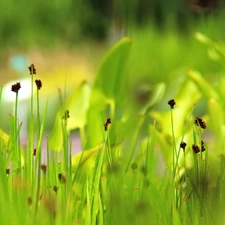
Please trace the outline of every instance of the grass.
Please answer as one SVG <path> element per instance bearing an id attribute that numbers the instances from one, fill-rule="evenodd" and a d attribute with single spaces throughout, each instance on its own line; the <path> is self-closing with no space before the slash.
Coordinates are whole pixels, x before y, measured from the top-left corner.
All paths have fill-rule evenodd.
<path id="1" fill-rule="evenodd" d="M 44 136 L 47 115 L 50 110 L 47 98 L 45 107 L 39 104 L 42 86 L 37 78 L 34 83 L 35 68 L 30 66 L 32 91 L 30 98 L 30 111 L 28 139 L 28 146 L 20 146 L 20 131 L 22 124 L 17 114 L 18 104 L 17 99 L 20 92 L 19 83 L 13 85 L 12 89 L 15 94 L 15 112 L 10 117 L 10 136 L 0 130 L 0 220 L 2 224 L 112 224 L 208 224 L 217 224 L 225 222 L 224 213 L 224 182 L 223 125 L 223 93 L 221 88 L 215 89 L 198 71 L 188 71 L 184 80 L 173 100 L 166 103 L 163 98 L 165 90 L 164 84 L 159 83 L 151 89 L 146 88 L 142 90 L 140 99 L 141 105 L 132 105 L 128 98 L 122 99 L 130 90 L 126 75 L 126 62 L 132 45 L 130 38 L 125 38 L 116 44 L 104 59 L 100 67 L 93 85 L 84 82 L 67 98 L 59 91 L 61 107 L 57 115 L 54 130 L 48 137 Z M 82 152 L 72 156 L 73 145 L 71 139 L 73 129 L 79 129 L 82 142 Z M 210 112 L 203 117 L 197 117 L 193 114 L 201 96 L 205 96 Z M 151 107 L 162 100 L 167 108 L 165 112 L 155 111 Z M 216 136 L 211 143 L 206 139 L 207 130 Z M 43 139 L 46 139 L 46 155 L 44 155 Z M 153 116 L 153 120 L 147 120 L 148 116 Z M 218 115 L 219 122 L 213 116 Z M 1 87 L 0 92 L 0 101 L 2 91 Z"/>

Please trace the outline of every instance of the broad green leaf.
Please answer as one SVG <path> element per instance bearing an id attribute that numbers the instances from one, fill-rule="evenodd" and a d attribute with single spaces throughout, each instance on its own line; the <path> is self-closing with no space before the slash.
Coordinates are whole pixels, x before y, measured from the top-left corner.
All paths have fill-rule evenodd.
<path id="1" fill-rule="evenodd" d="M 6 165 L 7 164 L 10 162 L 11 158 L 12 154 L 14 158 L 15 154 L 15 145 L 13 148 L 13 143 L 15 142 L 11 140 L 14 138 L 13 132 L 14 131 L 10 132 L 10 136 L 7 134 L 1 129 L 0 130 L 0 144 L 3 150 L 4 149 L 6 151 L 10 150 L 9 151 L 10 157 L 8 157 Z M 21 156 L 21 162 L 23 166 L 24 164 L 24 155 L 21 148 L 19 147 L 21 146 L 17 146 L 18 150 L 20 150 Z M 13 128 L 13 121 L 14 117 L 12 116 L 10 116 L 10 124 L 12 130 Z"/>
<path id="2" fill-rule="evenodd" d="M 195 34 L 195 38 L 202 43 L 209 47 L 210 51 L 209 53 L 210 53 L 209 55 L 211 59 L 216 60 L 216 61 L 220 59 L 220 56 L 225 57 L 225 45 L 221 43 L 217 43 L 213 41 L 209 38 L 203 34 L 199 32 L 196 32 Z"/>
<path id="3" fill-rule="evenodd" d="M 208 122 L 209 128 L 213 130 L 214 136 L 214 148 L 215 153 L 220 154 L 222 153 L 223 145 L 223 139 L 225 135 L 225 131 L 224 126 L 225 128 L 224 121 L 224 112 L 220 104 L 213 99 L 213 98 L 208 101 L 208 115 L 209 117 Z"/>
<path id="4" fill-rule="evenodd" d="M 221 60 L 221 57 L 218 53 L 214 48 L 208 48 L 208 51 L 207 51 L 209 58 L 213 60 L 213 61 L 217 61 Z"/>
<path id="5" fill-rule="evenodd" d="M 205 98 L 208 100 L 211 98 L 213 98 L 218 102 L 223 105 L 224 105 L 223 101 L 222 101 L 220 96 L 219 94 L 212 85 L 207 82 L 199 72 L 190 70 L 188 74 L 188 75 L 195 83 Z"/>
<path id="6" fill-rule="evenodd" d="M 104 147 L 105 149 L 105 143 L 102 142 L 102 143 L 93 148 L 87 150 L 83 150 L 83 151 L 78 153 L 73 156 L 72 161 L 72 168 L 75 173 L 76 173 L 76 177 L 74 185 L 74 190 L 76 193 L 76 194 L 80 193 L 81 190 L 83 185 L 81 184 L 85 183 L 85 182 L 87 178 L 90 174 L 90 170 L 91 172 L 95 166 L 95 168 L 96 170 L 95 164 L 96 166 L 96 160 L 100 158 L 99 157 L 102 153 Z M 110 146 L 110 151 L 115 151 L 115 148 L 119 146 Z M 107 159 L 105 158 L 104 162 L 107 162 Z M 103 166 L 103 161 L 101 163 Z M 76 182 L 79 181 L 79 183 Z"/>
<path id="7" fill-rule="evenodd" d="M 221 76 L 221 77 L 218 84 L 218 91 L 220 94 L 222 99 L 225 99 L 225 87 L 224 89 L 225 85 L 225 77 L 223 76 Z"/>
<path id="8" fill-rule="evenodd" d="M 95 109 L 91 107 L 88 111 L 87 116 L 88 123 L 87 124 L 87 142 L 85 146 L 86 151 L 87 150 L 93 148 L 97 146 L 103 142 L 103 135 L 105 131 L 104 124 L 105 123 L 107 119 L 104 112 L 99 112 Z M 130 127 L 128 123 L 129 122 L 123 123 L 122 121 L 118 120 L 111 120 L 113 124 L 110 124 L 108 128 L 109 132 L 109 136 L 110 142 L 113 145 L 120 143 L 124 137 L 129 131 Z"/>
<path id="9" fill-rule="evenodd" d="M 85 149 L 89 149 L 94 147 L 97 146 L 102 143 L 103 139 L 103 134 L 102 132 L 104 128 L 104 124 L 106 119 L 103 117 L 103 113 L 100 112 L 94 108 L 90 108 L 87 113 L 87 143 L 85 147 Z"/>
<path id="10" fill-rule="evenodd" d="M 9 139 L 9 137 L 1 128 L 0 130 L 0 137 L 1 139 L 4 143 L 8 143 Z"/>
<path id="11" fill-rule="evenodd" d="M 77 167 L 87 168 L 85 169 L 88 171 L 93 167 L 95 163 L 96 157 L 99 151 L 102 147 L 102 144 L 94 148 L 87 150 L 82 151 L 84 152 L 80 152 L 74 155 L 72 159 L 73 172 L 74 171 L 78 168 Z M 81 157 L 81 161 L 80 159 Z"/>
<path id="12" fill-rule="evenodd" d="M 89 106 L 89 102 L 90 92 L 91 90 L 89 85 L 85 82 L 81 84 L 81 86 L 71 94 L 68 100 L 67 107 L 67 108 L 69 111 L 70 117 L 68 120 L 67 126 L 68 130 L 84 127 L 86 123 L 86 112 Z"/>
<path id="13" fill-rule="evenodd" d="M 1 149 L 5 151 L 4 153 L 5 153 L 10 149 L 11 151 L 10 146 L 10 139 L 9 135 L 5 133 L 1 128 L 0 131 L 0 143 Z M 10 160 L 10 158 L 7 163 L 8 164 Z"/>
<path id="14" fill-rule="evenodd" d="M 91 104 L 91 108 L 95 108 L 96 110 L 101 111 L 105 110 L 105 109 L 110 102 L 110 101 L 104 94 L 100 88 L 95 88 L 94 90 L 92 89 L 90 104 Z"/>
<path id="15" fill-rule="evenodd" d="M 199 32 L 196 32 L 195 35 L 194 35 L 197 40 L 204 44 L 208 45 L 212 45 L 212 40 L 208 38 L 208 37 L 203 34 Z"/>
<path id="16" fill-rule="evenodd" d="M 108 100 L 121 101 L 121 98 L 126 90 L 125 82 L 126 82 L 124 75 L 124 71 L 129 54 L 132 42 L 130 38 L 124 38 L 118 42 L 109 52 L 105 57 L 102 62 L 98 71 L 96 79 L 94 84 L 93 91 L 91 98 L 91 106 L 98 107 L 99 103 L 104 105 L 104 101 L 102 102 L 101 98 L 103 98 L 106 102 L 105 96 Z M 96 95 L 99 96 L 101 91 L 105 97 L 100 98 L 97 104 L 96 100 Z"/>
<path id="17" fill-rule="evenodd" d="M 135 97 L 137 99 L 131 99 L 131 104 L 134 103 L 135 105 L 134 104 L 135 109 L 133 110 L 137 110 L 141 115 L 145 114 L 148 109 L 152 106 L 158 103 L 162 98 L 165 92 L 166 87 L 164 83 L 159 83 L 151 87 L 151 86 L 147 84 L 139 87 Z"/>
<path id="18" fill-rule="evenodd" d="M 105 122 L 104 111 L 109 104 L 110 108 L 110 116 L 112 120 L 114 120 L 115 106 L 116 102 L 121 104 L 123 101 L 124 94 L 125 90 L 126 92 L 124 71 L 129 54 L 132 42 L 131 42 L 130 38 L 123 38 L 113 47 L 105 57 L 102 62 L 98 71 L 91 94 L 90 101 L 90 107 L 87 114 L 88 121 L 87 122 L 87 127 L 88 139 L 86 149 L 94 147 L 102 142 L 102 137 L 103 125 Z"/>
<path id="19" fill-rule="evenodd" d="M 83 82 L 78 88 L 74 90 L 72 94 L 69 97 L 64 107 L 64 109 L 60 109 L 56 116 L 55 124 L 49 139 L 49 143 L 50 149 L 57 150 L 59 150 L 58 151 L 62 149 L 63 142 L 62 123 L 61 125 L 63 115 L 62 110 L 69 110 L 69 116 L 70 116 L 67 121 L 67 126 L 68 132 L 69 132 L 74 129 L 79 128 L 83 128 L 86 124 L 86 113 L 89 106 L 90 88 L 90 86 L 85 82 Z"/>
<path id="20" fill-rule="evenodd" d="M 221 127 L 224 122 L 224 113 L 220 105 L 214 100 L 216 99 L 211 98 L 208 102 L 208 104 L 209 120 L 211 127 L 215 133 L 217 137 L 223 138 L 219 136 L 223 135 L 222 134 L 222 132 Z"/>

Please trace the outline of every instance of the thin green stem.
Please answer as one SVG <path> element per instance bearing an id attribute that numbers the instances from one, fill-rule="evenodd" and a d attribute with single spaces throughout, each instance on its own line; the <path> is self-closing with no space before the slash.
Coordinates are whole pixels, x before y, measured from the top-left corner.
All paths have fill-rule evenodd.
<path id="1" fill-rule="evenodd" d="M 68 171 L 68 138 L 67 125 L 67 121 L 66 117 L 64 121 L 64 119 L 62 119 L 62 123 L 63 139 L 63 167 L 65 171 Z"/>
<path id="2" fill-rule="evenodd" d="M 18 116 L 18 91 L 16 94 L 15 109 L 15 116 L 14 120 L 15 119 L 14 123 L 15 127 L 14 129 L 15 135 L 15 151 L 17 155 L 18 153 L 18 165 L 17 165 L 20 172 L 21 172 L 21 154 L 19 145 L 19 141 L 18 126 L 19 121 Z"/>
<path id="3" fill-rule="evenodd" d="M 33 81 L 34 77 L 33 79 L 33 74 L 31 74 L 31 103 L 30 107 L 31 117 L 33 117 Z"/>
<path id="4" fill-rule="evenodd" d="M 19 126 L 17 133 L 17 142 L 18 146 L 17 144 L 19 158 L 18 161 L 18 167 L 20 171 L 21 173 L 22 171 L 22 160 L 21 162 L 22 158 L 20 157 L 22 157 L 21 153 L 20 142 L 20 132 L 22 125 L 22 123 L 20 123 Z"/>
<path id="5" fill-rule="evenodd" d="M 112 151 L 111 147 L 110 138 L 107 139 L 106 147 L 106 151 L 109 163 L 110 167 L 112 167 L 113 160 Z M 109 134 L 107 135 L 111 136 Z M 109 131 L 107 132 L 109 133 Z"/>
<path id="6" fill-rule="evenodd" d="M 129 150 L 128 161 L 126 163 L 125 175 L 127 173 L 132 159 L 134 154 L 138 135 L 139 133 L 139 131 L 143 123 L 144 119 L 144 118 L 142 115 L 138 120 L 138 122 L 137 120 L 134 128 L 133 126 L 134 132 L 131 137 L 131 145 L 130 143 L 128 148 Z"/>
<path id="7" fill-rule="evenodd" d="M 171 125 L 172 133 L 173 147 L 173 170 L 174 176 L 176 172 L 175 169 L 176 171 L 175 164 L 175 159 L 177 159 L 178 155 L 177 157 L 176 145 L 175 134 L 174 129 L 173 114 L 173 110 L 171 107 L 170 111 L 171 109 L 170 113 L 171 111 Z"/>
<path id="8" fill-rule="evenodd" d="M 69 159 L 69 182 L 70 186 L 69 184 L 70 187 L 72 184 L 72 142 L 70 139 L 70 147 L 69 151 L 70 149 L 69 154 L 70 152 Z"/>
<path id="9" fill-rule="evenodd" d="M 42 141 L 44 130 L 46 117 L 48 104 L 48 100 L 47 100 L 42 123 L 40 127 L 40 131 L 39 135 L 40 135 L 38 140 L 36 152 L 37 152 L 36 157 L 37 169 L 37 173 L 38 177 L 37 184 L 36 201 L 35 210 L 37 213 L 39 200 L 40 195 L 41 179 L 41 172 L 40 170 L 42 158 Z M 47 159 L 48 161 L 48 157 L 47 155 Z M 50 177 L 49 175 L 48 177 Z"/>
<path id="10" fill-rule="evenodd" d="M 41 125 L 40 116 L 40 106 L 39 95 L 39 91 L 37 87 L 37 142 L 40 136 L 40 129 Z"/>
<path id="11" fill-rule="evenodd" d="M 31 115 L 30 115 L 29 132 L 29 155 L 28 160 L 29 170 L 28 175 L 29 173 L 29 178 L 31 185 L 32 186 L 35 173 L 34 168 L 33 154 L 34 146 L 34 125 L 33 108 L 33 74 L 31 74 L 31 98 L 30 111 Z"/>
<path id="12" fill-rule="evenodd" d="M 50 163 L 50 155 L 49 142 L 48 136 L 46 137 L 47 147 L 47 164 L 49 167 Z M 47 173 L 48 171 L 48 177 L 50 177 L 50 171 L 48 168 Z M 56 168 L 54 167 L 53 167 L 54 169 Z"/>
<path id="13" fill-rule="evenodd" d="M 40 112 L 39 96 L 39 90 L 37 87 L 37 103 L 36 101 L 37 107 L 37 130 L 36 145 L 37 146 L 36 151 L 38 151 L 37 156 L 38 156 L 40 157 L 36 157 L 35 163 L 34 167 L 36 171 L 37 169 L 38 175 L 39 177 L 40 171 L 39 173 L 40 165 L 41 165 L 39 161 L 41 161 L 42 155 L 41 157 L 41 153 L 39 154 L 38 144 L 39 142 L 41 130 Z"/>
<path id="14" fill-rule="evenodd" d="M 192 107 L 191 113 L 190 113 L 186 123 L 182 137 L 180 143 L 182 143 L 184 139 L 184 134 L 185 136 L 188 126 L 188 124 L 190 120 L 193 113 L 194 108 L 196 104 L 194 104 L 193 109 Z M 181 150 L 181 147 L 179 147 L 177 157 L 175 164 L 175 168 L 179 167 L 178 166 L 179 159 Z M 185 157 L 184 155 L 185 170 L 186 170 L 186 166 Z M 185 149 L 184 152 L 185 154 Z"/>

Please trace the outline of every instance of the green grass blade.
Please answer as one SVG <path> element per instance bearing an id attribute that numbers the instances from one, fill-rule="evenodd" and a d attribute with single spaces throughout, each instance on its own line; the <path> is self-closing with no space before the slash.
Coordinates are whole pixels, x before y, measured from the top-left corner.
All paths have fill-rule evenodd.
<path id="1" fill-rule="evenodd" d="M 126 163 L 126 166 L 125 173 L 127 173 L 130 167 L 130 164 L 134 154 L 137 142 L 137 140 L 140 128 L 142 126 L 144 119 L 144 117 L 139 117 L 141 118 L 135 119 L 133 117 L 132 125 L 131 125 L 133 132 L 131 135 L 130 140 L 130 142 L 128 146 L 129 151 L 128 155 L 128 159 Z"/>
<path id="2" fill-rule="evenodd" d="M 93 187 L 94 187 L 93 192 L 93 197 L 92 214 L 92 225 L 95 225 L 96 223 L 99 212 L 100 206 L 101 206 L 100 202 L 100 198 L 99 200 L 101 194 L 100 191 L 100 181 L 104 159 L 106 146 L 107 144 L 108 132 L 106 132 L 105 137 L 104 143 L 101 149 L 98 154 L 98 155 L 96 159 L 96 163 L 94 169 L 94 173 L 93 182 L 94 180 Z"/>
<path id="3" fill-rule="evenodd" d="M 10 151 L 12 159 L 13 171 L 16 171 L 18 164 L 17 166 L 18 161 L 18 157 L 17 146 L 16 148 L 17 144 L 17 141 L 15 127 L 15 117 L 10 115 L 10 143 L 11 141 L 10 147 Z"/>
<path id="4" fill-rule="evenodd" d="M 44 130 L 46 118 L 48 105 L 48 101 L 47 99 L 45 109 L 42 121 L 40 128 L 39 138 L 38 141 L 36 152 L 37 169 L 38 173 L 37 178 L 39 179 L 35 182 L 37 182 L 36 199 L 36 212 L 38 207 L 40 195 L 41 177 L 41 171 L 40 166 L 41 168 L 42 152 L 42 143 Z"/>
<path id="5" fill-rule="evenodd" d="M 150 128 L 150 135 L 149 140 L 150 138 L 146 151 L 146 164 L 147 176 L 148 174 L 150 181 L 153 176 L 155 171 L 156 161 L 155 156 L 155 152 L 156 136 L 156 130 L 155 125 L 151 125 Z"/>

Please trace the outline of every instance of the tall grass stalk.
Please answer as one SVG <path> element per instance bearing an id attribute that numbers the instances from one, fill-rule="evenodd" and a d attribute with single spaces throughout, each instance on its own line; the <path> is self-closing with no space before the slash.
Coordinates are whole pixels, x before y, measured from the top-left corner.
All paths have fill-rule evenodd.
<path id="1" fill-rule="evenodd" d="M 127 173 L 130 166 L 130 164 L 132 160 L 132 158 L 134 154 L 137 142 L 137 138 L 138 138 L 139 131 L 142 125 L 144 120 L 144 116 L 141 116 L 136 122 L 135 120 L 135 124 L 133 128 L 134 130 L 133 134 L 131 138 L 131 141 L 130 141 L 128 149 L 129 149 L 128 158 L 127 162 L 126 163 L 125 173 Z"/>
<path id="2" fill-rule="evenodd" d="M 102 168 L 104 160 L 105 152 L 107 143 L 108 135 L 108 131 L 106 131 L 106 133 L 104 137 L 104 142 L 101 150 L 100 150 L 96 159 L 96 161 L 93 174 L 93 182 L 92 199 L 92 209 L 91 220 L 92 220 L 91 224 L 94 225 L 96 224 L 96 222 L 98 215 L 101 217 L 103 215 L 100 215 L 98 214 L 100 209 L 102 199 L 100 197 L 100 189 L 99 191 L 100 185 L 100 180 L 102 172 Z"/>
<path id="3" fill-rule="evenodd" d="M 151 137 L 152 138 L 148 137 L 148 142 L 146 150 L 146 157 L 145 166 L 147 171 L 146 171 L 149 178 L 149 179 L 153 179 L 152 178 L 154 174 L 153 174 L 155 170 L 155 164 L 156 160 L 155 157 L 155 153 L 156 135 L 156 130 L 155 125 L 156 121 L 153 122 L 155 123 L 151 126 L 150 127 L 150 133 Z"/>
<path id="4" fill-rule="evenodd" d="M 40 134 L 41 125 L 40 112 L 40 106 L 39 93 L 40 91 L 38 85 L 37 87 L 37 94 L 36 92 L 37 96 L 37 102 L 36 100 L 37 108 L 37 140 L 39 140 Z"/>
<path id="5" fill-rule="evenodd" d="M 29 128 L 29 133 L 28 148 L 29 152 L 28 157 L 28 171 L 29 181 L 31 185 L 31 189 L 33 188 L 33 184 L 35 176 L 34 161 L 33 157 L 34 145 L 34 113 L 33 96 L 33 88 L 34 72 L 32 66 L 32 64 L 29 68 L 31 67 L 30 71 L 31 79 L 31 90 L 30 107 L 30 111 Z"/>
<path id="6" fill-rule="evenodd" d="M 48 104 L 48 100 L 47 100 L 43 117 L 43 120 L 41 124 L 39 133 L 37 146 L 36 153 L 36 167 L 35 167 L 37 175 L 37 181 L 35 183 L 37 184 L 36 195 L 36 201 L 35 210 L 37 213 L 38 207 L 40 196 L 41 178 L 41 172 L 42 154 L 42 143 L 44 130 L 46 117 L 47 113 Z"/>
<path id="7" fill-rule="evenodd" d="M 14 116 L 15 120 L 14 122 L 15 128 L 14 127 L 15 137 L 15 151 L 17 155 L 18 153 L 17 161 L 18 159 L 17 166 L 17 167 L 21 173 L 21 154 L 19 142 L 19 135 L 18 126 L 19 122 L 18 113 L 17 114 L 18 110 L 18 92 L 16 92 L 15 108 L 15 112 Z M 15 166 L 17 165 L 12 165 L 14 166 L 14 170 L 16 169 Z"/>
<path id="8" fill-rule="evenodd" d="M 62 125 L 63 141 L 63 170 L 67 172 L 69 172 L 68 169 L 69 152 L 68 139 L 67 123 L 67 119 L 68 119 L 66 114 L 68 113 L 66 111 L 65 114 L 65 118 L 62 119 Z"/>
<path id="9" fill-rule="evenodd" d="M 186 134 L 188 127 L 189 124 L 192 116 L 193 115 L 193 111 L 196 105 L 195 103 L 189 115 L 185 124 L 182 136 L 180 141 L 180 145 L 181 143 L 183 143 L 185 134 Z M 182 149 L 181 145 L 179 147 L 177 157 L 175 163 L 175 168 L 178 168 L 179 165 L 178 165 L 180 157 L 181 149 Z M 184 158 L 184 169 L 186 172 L 186 164 L 185 151 L 185 147 L 183 148 Z M 179 171 L 178 173 L 175 174 L 179 176 Z"/>
<path id="10" fill-rule="evenodd" d="M 173 113 L 173 109 L 171 107 L 170 111 L 171 127 L 172 136 L 172 140 L 173 144 L 172 145 L 173 149 L 172 153 L 173 151 L 173 164 L 172 162 L 173 167 L 172 169 L 173 175 L 175 178 L 176 170 L 175 163 L 178 159 L 178 157 L 176 147 L 176 141 L 174 129 Z"/>

